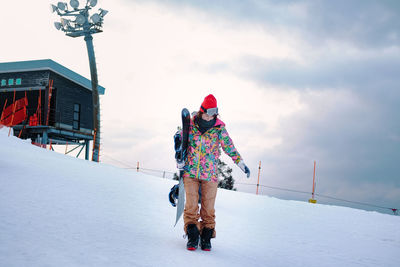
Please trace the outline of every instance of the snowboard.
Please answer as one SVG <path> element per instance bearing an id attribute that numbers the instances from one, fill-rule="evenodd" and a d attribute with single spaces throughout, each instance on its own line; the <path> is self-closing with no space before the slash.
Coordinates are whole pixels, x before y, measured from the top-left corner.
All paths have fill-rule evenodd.
<path id="1" fill-rule="evenodd" d="M 184 166 L 187 155 L 188 142 L 190 122 L 190 114 L 188 110 L 184 108 L 181 113 L 182 125 L 182 139 L 179 145 L 175 145 L 175 149 L 176 151 L 175 156 L 179 170 L 179 193 L 178 197 L 177 206 L 176 221 L 174 227 L 175 227 L 183 213 L 184 209 L 185 201 L 185 192 L 183 180 Z"/>

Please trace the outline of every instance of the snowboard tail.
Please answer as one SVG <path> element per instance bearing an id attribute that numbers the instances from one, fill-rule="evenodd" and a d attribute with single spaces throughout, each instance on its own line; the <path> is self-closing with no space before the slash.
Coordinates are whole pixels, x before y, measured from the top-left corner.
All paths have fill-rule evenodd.
<path id="1" fill-rule="evenodd" d="M 177 204 L 177 208 L 176 219 L 174 227 L 176 226 L 179 220 L 182 215 L 184 210 L 185 200 L 185 192 L 183 180 L 182 174 L 181 174 L 180 174 L 179 185 L 179 192 Z M 184 171 L 180 171 L 180 172 L 181 173 Z"/>
<path id="2" fill-rule="evenodd" d="M 182 123 L 182 139 L 179 145 L 177 145 L 177 140 L 175 136 L 175 149 L 176 151 L 175 156 L 179 169 L 179 192 L 177 204 L 177 209 L 175 227 L 183 213 L 184 209 L 185 201 L 185 192 L 184 185 L 183 181 L 184 165 L 187 155 L 188 139 L 189 135 L 190 119 L 190 114 L 188 110 L 184 108 L 181 113 Z"/>

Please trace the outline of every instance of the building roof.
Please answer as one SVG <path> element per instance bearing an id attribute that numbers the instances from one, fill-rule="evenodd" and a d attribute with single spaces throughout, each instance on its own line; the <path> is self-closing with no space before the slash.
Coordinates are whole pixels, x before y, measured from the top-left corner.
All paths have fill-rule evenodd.
<path id="1" fill-rule="evenodd" d="M 35 71 L 40 70 L 50 70 L 86 88 L 91 91 L 92 89 L 90 80 L 73 71 L 50 59 L 46 59 L 42 60 L 36 60 L 26 61 L 10 62 L 0 63 L 0 73 L 13 72 Z M 99 94 L 104 95 L 105 88 L 99 85 L 98 87 Z"/>

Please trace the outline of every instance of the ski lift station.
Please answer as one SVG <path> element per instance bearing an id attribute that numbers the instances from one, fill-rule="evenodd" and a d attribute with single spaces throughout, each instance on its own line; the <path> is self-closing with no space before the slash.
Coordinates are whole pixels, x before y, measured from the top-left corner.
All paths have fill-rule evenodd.
<path id="1" fill-rule="evenodd" d="M 89 160 L 89 144 L 94 138 L 96 134 L 93 125 L 93 110 L 91 81 L 73 71 L 50 59 L 40 60 L 0 63 L 0 102 L 1 124 L 13 127 L 15 136 L 24 139 L 31 139 L 33 143 L 40 146 L 53 145 L 76 145 L 81 148 L 78 154 L 85 148 L 85 159 Z M 100 95 L 104 95 L 105 88 L 99 85 L 98 90 Z"/>

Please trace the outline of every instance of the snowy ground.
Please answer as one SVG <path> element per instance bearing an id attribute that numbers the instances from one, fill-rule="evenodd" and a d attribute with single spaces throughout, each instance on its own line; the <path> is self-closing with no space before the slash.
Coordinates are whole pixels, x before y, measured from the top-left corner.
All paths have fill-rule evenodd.
<path id="1" fill-rule="evenodd" d="M 187 266 L 392 266 L 400 266 L 400 217 L 335 206 L 316 205 L 224 190 L 219 190 L 216 203 L 217 221 L 217 238 L 212 240 L 213 249 L 210 253 L 199 250 L 192 252 L 185 249 L 186 242 L 183 238 L 182 220 L 174 229 L 175 210 L 167 201 L 167 193 L 175 182 L 109 166 L 77 159 L 33 146 L 14 137 L 7 137 L 8 129 L 4 128 L 0 130 L 0 266 Z"/>

